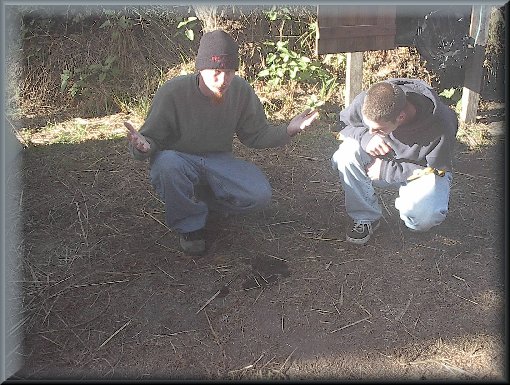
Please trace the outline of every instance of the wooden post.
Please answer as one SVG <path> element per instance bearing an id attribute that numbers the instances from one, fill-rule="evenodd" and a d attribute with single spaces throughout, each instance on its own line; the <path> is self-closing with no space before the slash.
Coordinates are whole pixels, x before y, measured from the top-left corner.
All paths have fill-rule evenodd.
<path id="1" fill-rule="evenodd" d="M 346 73 L 345 103 L 345 107 L 349 106 L 355 97 L 357 95 L 362 91 L 363 69 L 363 52 L 347 52 Z"/>
<path id="2" fill-rule="evenodd" d="M 475 45 L 473 54 L 467 63 L 466 68 L 462 98 L 462 106 L 460 116 L 460 120 L 467 123 L 471 123 L 476 121 L 477 112 L 480 95 L 481 85 L 481 81 L 483 73 L 483 64 L 485 56 L 485 47 L 488 35 L 488 29 L 491 12 L 493 7 L 481 5 L 473 5 L 472 9 L 470 31 L 470 36 L 475 39 Z"/>

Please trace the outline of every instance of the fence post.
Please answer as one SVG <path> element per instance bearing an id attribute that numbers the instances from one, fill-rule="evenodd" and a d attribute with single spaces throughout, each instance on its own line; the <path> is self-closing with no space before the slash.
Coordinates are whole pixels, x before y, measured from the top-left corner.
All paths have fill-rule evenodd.
<path id="1" fill-rule="evenodd" d="M 345 100 L 345 107 L 349 106 L 355 97 L 357 95 L 362 91 L 363 69 L 363 52 L 347 52 L 346 71 L 346 77 Z"/>
<path id="2" fill-rule="evenodd" d="M 476 121 L 477 111 L 480 97 L 481 83 L 483 72 L 483 64 L 485 56 L 485 47 L 487 42 L 489 21 L 493 7 L 482 5 L 473 5 L 472 9 L 470 31 L 470 35 L 474 40 L 474 52 L 467 62 L 464 83 L 461 106 L 460 120 L 467 123 L 471 123 Z"/>

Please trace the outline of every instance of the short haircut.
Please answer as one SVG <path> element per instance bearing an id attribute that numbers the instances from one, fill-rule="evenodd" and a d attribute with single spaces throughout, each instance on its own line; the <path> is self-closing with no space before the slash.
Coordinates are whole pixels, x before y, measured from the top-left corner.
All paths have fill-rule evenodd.
<path id="1" fill-rule="evenodd" d="M 404 108 L 406 104 L 406 96 L 400 86 L 387 82 L 379 82 L 374 84 L 367 90 L 362 109 L 362 114 L 367 118 L 373 121 L 389 121 L 394 122 L 400 113 Z"/>

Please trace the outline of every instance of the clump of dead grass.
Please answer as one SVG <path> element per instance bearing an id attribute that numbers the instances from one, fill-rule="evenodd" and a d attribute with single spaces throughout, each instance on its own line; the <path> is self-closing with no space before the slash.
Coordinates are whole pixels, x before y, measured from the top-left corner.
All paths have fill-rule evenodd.
<path id="1" fill-rule="evenodd" d="M 17 107 L 12 109 L 12 119 L 17 128 L 25 128 L 21 122 L 17 124 L 16 117 L 40 118 L 39 128 L 53 122 L 47 116 L 69 115 L 84 118 L 121 112 L 144 115 L 155 91 L 161 83 L 173 76 L 194 71 L 194 59 L 199 39 L 190 42 L 177 27 L 178 22 L 186 15 L 173 10 L 155 13 L 150 8 L 139 10 L 126 10 L 108 17 L 98 12 L 82 20 L 79 28 L 68 19 L 62 30 L 55 26 L 50 38 L 30 30 L 28 20 L 23 26 L 27 31 L 20 37 L 21 55 L 13 59 L 9 81 L 10 104 Z M 309 26 L 315 22 L 316 16 L 314 7 L 293 7 L 293 19 L 283 23 L 270 23 L 260 9 L 255 9 L 247 13 L 221 14 L 221 26 L 227 30 L 239 41 L 241 61 L 239 74 L 249 80 L 259 93 L 272 120 L 288 120 L 302 109 L 310 95 L 317 94 L 317 85 L 286 82 L 276 89 L 269 89 L 263 79 L 258 79 L 257 75 L 264 67 L 269 48 L 263 44 L 267 41 L 276 41 L 281 38 L 289 40 L 290 44 L 312 58 L 318 58 L 314 51 L 314 39 L 309 36 Z M 388 76 L 405 76 L 429 77 L 419 62 L 419 55 L 406 48 L 400 48 L 396 50 L 365 52 L 365 69 L 364 83 L 368 84 Z M 329 103 L 337 108 L 343 104 L 342 85 L 345 77 L 341 70 L 338 74 L 339 91 L 330 96 Z M 103 71 L 104 78 L 101 82 L 96 69 L 108 58 L 113 59 L 113 67 Z M 122 14 L 133 22 L 127 27 L 118 21 Z M 35 19 L 35 25 L 44 25 L 45 18 Z M 69 77 L 65 85 L 62 77 L 66 70 Z M 76 93 L 73 97 L 70 91 L 74 85 Z M 87 76 L 84 81 L 79 80 L 81 76 Z M 385 67 L 375 69 L 385 62 Z"/>
<path id="2" fill-rule="evenodd" d="M 489 132 L 486 125 L 475 123 L 468 123 L 460 122 L 459 127 L 457 134 L 457 139 L 469 149 L 475 151 L 481 148 L 489 145 L 493 142 L 493 138 Z"/>
<path id="3" fill-rule="evenodd" d="M 128 28 L 122 28 L 114 23 L 107 28 L 100 28 L 101 16 L 95 21 L 84 22 L 81 32 L 56 29 L 49 40 L 46 36 L 26 34 L 20 41 L 21 55 L 9 56 L 8 77 L 8 116 L 22 142 L 29 145 L 56 143 L 77 143 L 89 139 L 110 139 L 124 134 L 118 117 L 128 118 L 141 124 L 147 113 L 154 93 L 163 82 L 176 76 L 195 72 L 193 55 L 199 42 L 186 40 L 174 23 L 164 23 L 172 18 L 177 19 L 183 15 L 169 12 L 159 19 L 140 14 L 139 22 Z M 278 87 L 270 88 L 264 80 L 257 78 L 258 71 L 263 68 L 267 51 L 261 42 L 271 40 L 271 32 L 277 35 L 281 32 L 268 22 L 259 9 L 251 13 L 238 15 L 230 19 L 224 15 L 221 22 L 240 41 L 241 64 L 239 75 L 245 77 L 252 83 L 264 106 L 269 119 L 276 123 L 286 122 L 304 109 L 310 96 L 317 93 L 317 85 L 286 81 Z M 437 77 L 428 71 L 414 47 L 399 47 L 392 50 L 364 52 L 363 87 L 389 77 L 418 77 L 432 84 Z M 65 69 L 75 71 L 71 81 L 77 81 L 76 73 L 102 61 L 107 57 L 115 57 L 115 65 L 120 71 L 118 76 L 110 72 L 103 83 L 92 77 L 74 98 L 67 88 L 62 88 L 62 73 Z M 460 124 L 458 138 L 469 150 L 476 150 L 491 143 L 489 132 L 476 124 Z M 321 118 L 333 123 L 344 104 L 343 86 L 344 74 L 340 72 L 337 77 L 338 89 L 321 109 Z M 283 25 L 287 37 L 294 41 L 303 33 L 303 27 L 314 21 L 314 13 L 303 8 L 296 22 Z"/>
<path id="4" fill-rule="evenodd" d="M 139 128 L 143 122 L 141 116 L 134 114 L 119 113 L 103 117 L 89 118 L 88 119 L 79 117 L 71 119 L 58 123 L 52 123 L 48 124 L 44 127 L 30 128 L 16 131 L 17 138 L 27 147 L 41 145 L 58 144 L 75 144 L 90 140 L 110 140 L 125 137 L 126 130 L 122 122 L 130 120 Z"/>

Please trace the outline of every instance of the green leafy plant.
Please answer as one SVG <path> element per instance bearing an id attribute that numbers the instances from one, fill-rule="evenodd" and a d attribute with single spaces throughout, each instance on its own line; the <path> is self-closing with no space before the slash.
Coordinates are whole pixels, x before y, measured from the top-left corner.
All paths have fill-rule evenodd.
<path id="1" fill-rule="evenodd" d="M 460 88 L 452 87 L 454 88 L 444 89 L 441 93 L 440 91 L 439 95 L 444 98 L 449 105 L 454 106 L 454 108 L 457 114 L 459 114 L 461 110 L 462 106 L 462 91 Z"/>
<path id="2" fill-rule="evenodd" d="M 317 110 L 320 107 L 325 104 L 325 101 L 320 99 L 317 95 L 314 94 L 309 97 L 308 98 L 306 104 L 307 108 L 309 108 L 313 110 Z"/>
<path id="3" fill-rule="evenodd" d="M 266 58 L 266 62 L 267 68 L 259 72 L 258 77 L 261 78 L 268 78 L 268 83 L 272 86 L 278 86 L 284 79 L 294 79 L 299 80 L 307 77 L 307 71 L 309 71 L 311 60 L 305 56 L 301 56 L 297 53 L 288 49 L 288 41 L 279 41 L 275 43 L 269 41 L 265 43 L 265 45 L 274 47 L 275 51 L 268 54 Z"/>
<path id="4" fill-rule="evenodd" d="M 184 28 L 184 35 L 189 39 L 187 40 L 193 41 L 194 39 L 194 32 L 193 28 L 197 23 L 198 18 L 194 16 L 191 16 L 185 19 L 184 19 L 177 25 L 177 29 L 181 29 Z"/>
<path id="5" fill-rule="evenodd" d="M 118 57 L 109 55 L 102 63 L 94 63 L 84 68 L 66 69 L 61 73 L 61 92 L 68 91 L 72 97 L 90 92 L 95 85 L 104 83 L 108 77 L 112 78 L 119 74 L 119 70 L 115 63 Z"/>
<path id="6" fill-rule="evenodd" d="M 319 93 L 322 99 L 327 99 L 336 87 L 336 76 L 327 71 L 321 62 L 313 61 L 308 57 L 301 55 L 294 51 L 288 48 L 288 41 L 279 41 L 275 43 L 266 41 L 266 45 L 274 47 L 274 51 L 269 53 L 266 58 L 266 68 L 258 73 L 258 78 L 266 78 L 269 86 L 276 87 L 286 80 L 294 80 L 298 82 L 317 82 L 321 85 Z"/>
<path id="7" fill-rule="evenodd" d="M 104 11 L 108 18 L 98 27 L 101 29 L 112 28 L 112 36 L 115 40 L 122 36 L 122 31 L 130 28 L 134 25 L 134 21 L 124 15 L 120 15 L 113 11 Z"/>
<path id="8" fill-rule="evenodd" d="M 270 10 L 263 11 L 265 15 L 269 21 L 286 20 L 291 20 L 290 11 L 287 7 L 280 8 L 276 6 L 272 6 Z"/>
<path id="9" fill-rule="evenodd" d="M 276 6 L 272 6 L 270 10 L 264 11 L 266 18 L 271 22 L 280 21 L 279 32 L 279 36 L 280 42 L 283 38 L 283 31 L 287 20 L 291 20 L 291 13 L 289 9 L 285 7 L 281 8 Z"/>

